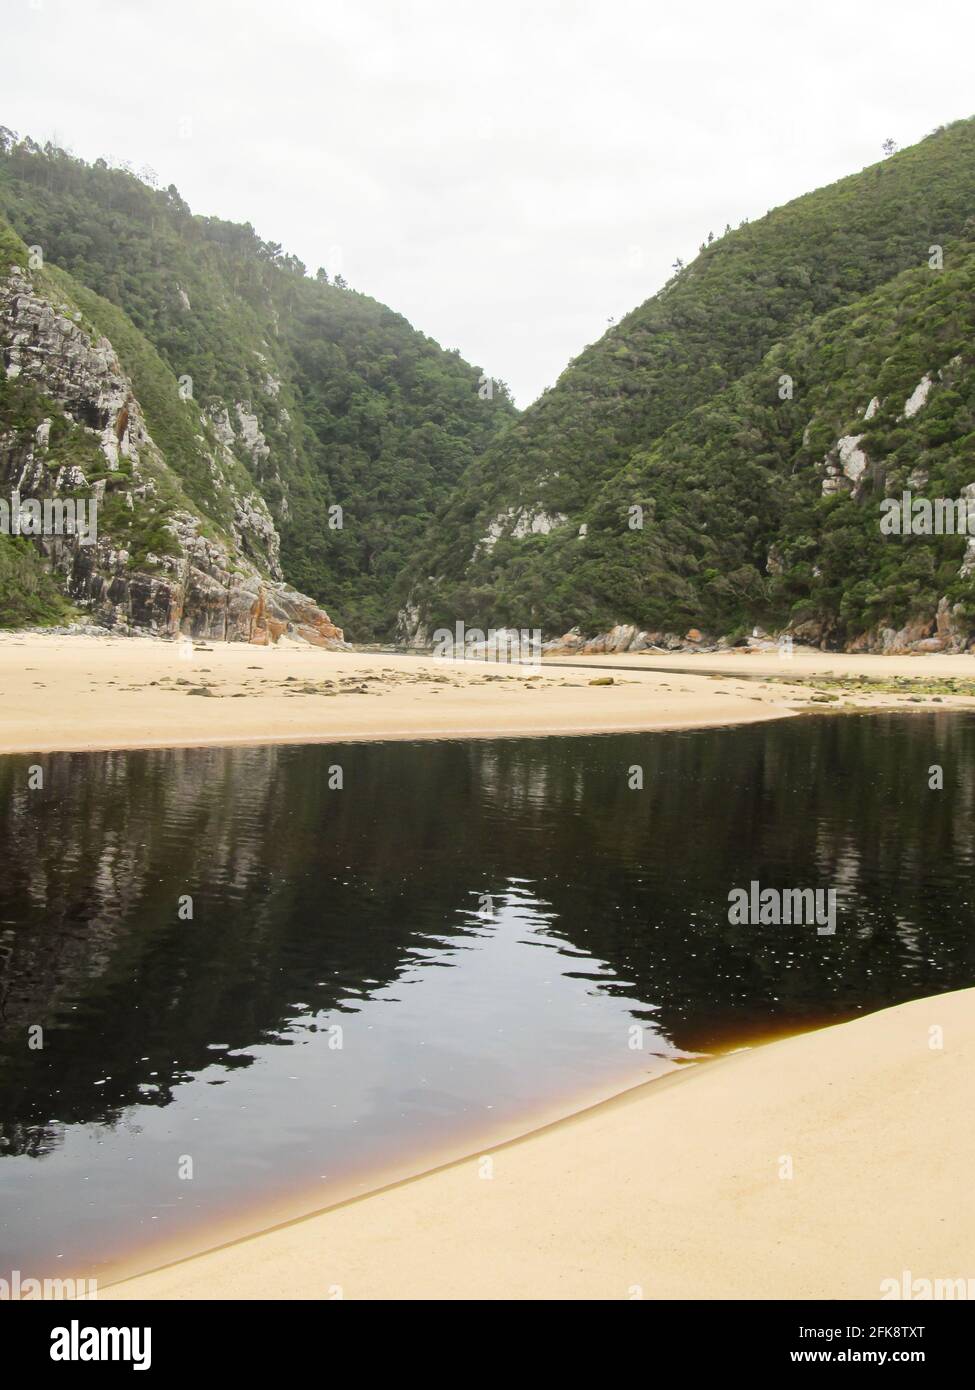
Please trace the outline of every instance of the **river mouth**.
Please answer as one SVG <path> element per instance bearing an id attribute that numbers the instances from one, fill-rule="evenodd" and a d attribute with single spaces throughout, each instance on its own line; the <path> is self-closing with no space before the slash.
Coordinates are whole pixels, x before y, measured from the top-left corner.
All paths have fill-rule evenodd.
<path id="1" fill-rule="evenodd" d="M 975 983 L 972 891 L 975 714 L 943 713 L 790 720 L 687 732 L 491 740 L 133 751 L 46 756 L 43 788 L 29 788 L 31 758 L 0 759 L 4 887 L 0 928 L 0 1274 L 110 1278 L 314 1209 L 503 1138 L 710 1054 Z M 813 925 L 737 925 L 729 921 L 729 893 L 751 884 L 836 891 L 836 932 L 825 935 Z"/>

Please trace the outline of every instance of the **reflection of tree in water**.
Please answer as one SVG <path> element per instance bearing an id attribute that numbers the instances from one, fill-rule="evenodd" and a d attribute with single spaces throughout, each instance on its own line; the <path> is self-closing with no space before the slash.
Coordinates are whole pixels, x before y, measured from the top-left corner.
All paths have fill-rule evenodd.
<path id="1" fill-rule="evenodd" d="M 966 884 L 972 853 L 974 720 L 949 715 L 906 719 L 843 717 L 682 734 L 485 742 L 64 755 L 47 759 L 44 792 L 27 792 L 26 759 L 0 759 L 4 887 L 0 942 L 0 1153 L 44 1152 L 68 1123 L 114 1124 L 127 1105 L 168 1104 L 174 1085 L 206 1067 L 246 1067 L 248 1047 L 289 1040 L 322 1012 L 350 1009 L 397 979 L 426 935 L 460 940 L 471 928 L 471 894 L 502 892 L 513 876 L 553 905 L 552 939 L 611 964 L 616 977 L 593 973 L 593 987 L 644 1001 L 661 1031 L 689 1050 L 970 983 L 975 970 Z M 755 877 L 766 886 L 837 886 L 841 920 L 835 938 L 819 938 L 808 928 L 739 928 L 727 924 L 727 891 Z M 928 766 L 945 766 L 945 791 L 928 791 Z M 45 1026 L 45 1050 L 27 1050 L 27 1027 Z M 328 766 L 338 761 L 344 768 L 344 790 L 328 790 Z M 629 790 L 627 772 L 634 763 L 644 767 L 644 790 Z M 180 894 L 194 897 L 193 921 L 176 916 Z"/>

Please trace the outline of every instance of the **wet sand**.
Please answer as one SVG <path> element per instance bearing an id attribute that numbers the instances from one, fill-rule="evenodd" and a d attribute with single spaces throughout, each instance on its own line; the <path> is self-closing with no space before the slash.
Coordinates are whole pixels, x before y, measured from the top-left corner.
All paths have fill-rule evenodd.
<path id="1" fill-rule="evenodd" d="M 100 1291 L 103 1298 L 502 1299 L 845 1298 L 875 1300 L 888 1289 L 883 1280 L 975 1278 L 975 1208 L 969 1198 L 975 1119 L 971 1103 L 975 1050 L 975 989 L 910 1002 L 857 1020 L 689 1067 L 515 1141 L 328 1211 Z"/>

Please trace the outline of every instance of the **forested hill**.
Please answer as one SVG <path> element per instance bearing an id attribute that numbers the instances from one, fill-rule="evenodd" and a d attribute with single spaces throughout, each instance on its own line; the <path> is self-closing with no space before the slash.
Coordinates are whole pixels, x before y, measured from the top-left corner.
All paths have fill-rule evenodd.
<path id="1" fill-rule="evenodd" d="M 541 626 L 549 635 L 577 626 L 590 635 L 620 622 L 659 631 L 698 625 L 727 636 L 756 621 L 795 626 L 832 643 L 849 644 L 871 632 L 932 620 L 942 598 L 950 601 L 958 625 L 975 618 L 970 581 L 961 571 L 963 541 L 882 540 L 877 523 L 877 500 L 912 473 L 916 487 L 957 488 L 975 482 L 972 356 L 972 235 L 975 230 L 975 120 L 957 122 L 884 161 L 719 236 L 659 292 L 571 362 L 556 384 L 471 466 L 433 527 L 413 574 L 409 626 L 466 620 L 473 625 Z M 924 407 L 905 415 L 905 403 L 924 378 Z M 858 448 L 855 470 L 844 455 Z"/>
<path id="2" fill-rule="evenodd" d="M 6 270 L 0 289 L 7 369 L 0 408 L 7 472 L 32 468 L 40 480 L 78 474 L 102 491 L 107 546 L 96 577 L 74 556 L 69 597 L 165 626 L 181 602 L 202 606 L 192 621 L 213 630 L 227 583 L 235 590 L 233 630 L 244 631 L 265 575 L 277 584 L 278 623 L 318 599 L 354 642 L 401 634 L 447 625 L 541 627 L 548 637 L 576 628 L 589 637 L 621 624 L 630 632 L 681 634 L 691 627 L 734 640 L 756 623 L 836 646 L 970 645 L 975 635 L 975 544 L 958 535 L 886 535 L 879 528 L 880 503 L 906 489 L 930 499 L 975 493 L 975 121 L 960 121 L 873 166 L 708 241 L 696 259 L 568 366 L 556 385 L 519 418 L 504 388 L 323 267 L 314 273 L 249 227 L 193 215 L 175 188 L 0 131 L 0 224 Z M 56 546 L 42 560 L 26 542 L 0 546 L 0 623 L 61 614 Z M 120 460 L 112 437 L 132 414 L 146 438 L 130 431 Z M 188 587 L 174 577 L 189 556 L 198 575 Z M 71 359 L 51 349 L 67 333 Z M 328 615 L 310 621 L 327 641 Z"/>
<path id="3" fill-rule="evenodd" d="M 63 150 L 0 132 L 0 212 L 27 247 L 38 248 L 44 266 L 68 271 L 76 303 L 85 288 L 93 294 L 82 307 L 96 330 L 110 339 L 149 416 L 154 414 L 158 446 L 196 508 L 224 525 L 215 478 L 179 417 L 179 401 L 190 392 L 215 443 L 229 446 L 265 500 L 280 538 L 281 565 L 287 581 L 324 603 L 353 639 L 364 640 L 390 632 L 399 600 L 395 582 L 459 477 L 516 416 L 504 383 L 484 383 L 481 371 L 411 327 L 403 317 L 320 268 L 315 274 L 247 226 L 192 214 L 175 187 L 156 188 L 151 175 L 82 162 Z M 168 400 L 174 378 L 183 396 Z"/>

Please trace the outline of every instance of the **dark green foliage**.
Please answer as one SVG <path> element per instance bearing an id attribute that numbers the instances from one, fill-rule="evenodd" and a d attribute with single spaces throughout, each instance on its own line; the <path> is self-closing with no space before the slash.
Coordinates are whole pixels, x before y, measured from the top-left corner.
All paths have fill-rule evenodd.
<path id="1" fill-rule="evenodd" d="M 27 539 L 0 534 L 0 628 L 16 628 L 26 625 L 49 625 L 70 620 L 75 615 L 62 596 L 54 580 L 45 568 L 41 557 Z"/>
<path id="2" fill-rule="evenodd" d="M 909 484 L 915 495 L 954 496 L 975 479 L 975 364 L 971 350 L 975 293 L 975 121 L 947 126 L 917 146 L 708 242 L 697 259 L 569 365 L 556 386 L 518 419 L 503 388 L 482 401 L 477 370 L 415 331 L 399 315 L 323 273 L 315 275 L 246 226 L 193 216 L 175 189 L 155 190 L 128 174 L 21 141 L 0 153 L 0 206 L 22 238 L 73 277 L 47 270 L 47 278 L 120 353 L 170 470 L 160 480 L 160 510 L 138 522 L 145 534 L 128 536 L 121 491 L 110 482 L 106 513 L 139 558 L 165 546 L 164 515 L 187 498 L 225 535 L 233 519 L 233 495 L 215 483 L 209 461 L 228 418 L 236 430 L 234 492 L 256 485 L 275 512 L 287 578 L 322 601 L 355 640 L 385 635 L 411 590 L 427 622 L 599 631 L 620 620 L 651 629 L 743 632 L 753 623 L 814 622 L 831 642 L 849 642 L 867 630 L 931 615 L 944 596 L 975 629 L 975 591 L 959 571 L 965 543 L 960 537 L 885 537 L 879 531 L 879 501 Z M 855 433 L 871 464 L 855 497 L 822 495 L 823 467 L 841 437 Z M 905 400 L 926 374 L 935 382 L 924 408 L 902 419 Z M 509 534 L 541 511 L 556 520 L 550 534 Z M 236 412 L 238 402 L 267 445 L 248 448 Z M 192 377 L 194 402 L 179 400 L 175 378 Z M 944 269 L 927 265 L 934 245 L 944 247 Z M 10 256 L 23 262 L 23 243 L 8 237 Z M 862 413 L 873 396 L 883 403 L 869 422 Z M 488 527 L 501 520 L 499 540 L 485 546 Z M 794 381 L 793 396 L 780 398 L 780 378 Z M 642 507 L 642 530 L 628 523 Z"/>
<path id="3" fill-rule="evenodd" d="M 972 215 L 975 210 L 975 122 L 966 120 L 937 133 L 919 145 L 718 239 L 649 301 L 580 355 L 559 380 L 465 475 L 412 572 L 415 596 L 428 623 L 533 624 L 555 633 L 576 625 L 590 633 L 624 620 L 651 629 L 683 630 L 693 624 L 728 633 L 752 622 L 816 617 L 842 641 L 881 621 L 895 625 L 915 612 L 932 612 L 941 593 L 968 603 L 972 587 L 956 575 L 963 543 L 953 538 L 892 543 L 880 535 L 877 505 L 886 481 L 897 486 L 918 463 L 930 470 L 929 495 L 975 481 L 972 451 Z M 815 467 L 843 434 L 860 433 L 875 468 L 863 498 L 822 498 L 822 472 Z M 493 519 L 523 510 L 565 514 L 569 522 L 544 535 L 500 539 L 492 549 L 478 544 Z M 914 420 L 897 421 L 906 399 L 924 374 L 938 369 L 964 353 Z M 885 401 L 874 421 L 857 421 L 875 394 Z M 929 268 L 929 247 L 944 246 L 944 271 Z M 771 546 L 782 549 L 784 573 L 769 574 Z M 779 377 L 794 377 L 794 399 L 779 400 Z M 644 507 L 644 529 L 629 530 L 629 507 Z"/>
<path id="4" fill-rule="evenodd" d="M 503 386 L 487 401 L 477 391 L 481 372 L 412 328 L 404 318 L 364 294 L 305 275 L 301 263 L 257 236 L 252 227 L 193 215 L 174 187 L 161 191 L 99 161 L 90 166 L 58 149 L 21 141 L 0 152 L 0 209 L 26 244 L 42 246 L 45 259 L 96 294 L 76 296 L 85 315 L 111 340 L 133 380 L 154 438 L 193 502 L 222 529 L 230 523 L 228 496 L 217 493 L 199 441 L 199 415 L 176 395 L 175 378 L 192 377 L 193 398 L 208 417 L 226 410 L 235 428 L 237 402 L 258 420 L 269 454 L 234 444 L 239 460 L 272 508 L 282 539 L 282 559 L 287 579 L 324 603 L 354 639 L 389 632 L 395 613 L 394 582 L 458 477 L 516 413 Z M 343 529 L 329 528 L 329 508 L 341 506 Z M 214 437 L 207 423 L 203 443 L 212 447 Z"/>

